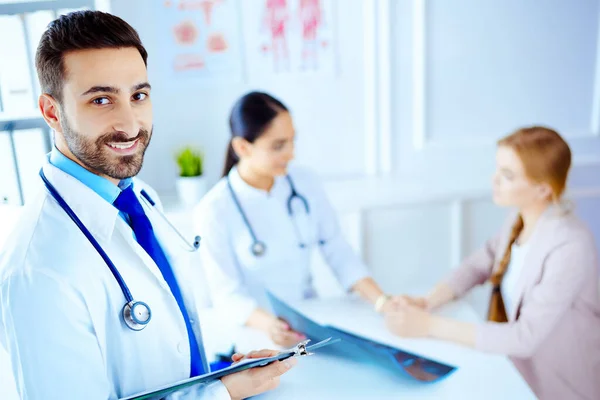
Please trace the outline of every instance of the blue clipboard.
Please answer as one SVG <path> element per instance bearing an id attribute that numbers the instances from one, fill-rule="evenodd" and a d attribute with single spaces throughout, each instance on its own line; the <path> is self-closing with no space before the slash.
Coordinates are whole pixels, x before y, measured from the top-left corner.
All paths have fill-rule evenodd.
<path id="1" fill-rule="evenodd" d="M 343 345 L 336 346 L 329 349 L 328 353 L 352 357 L 367 357 L 388 369 L 398 371 L 404 375 L 421 382 L 438 382 L 447 377 L 457 370 L 456 366 L 450 365 L 387 345 L 334 327 L 320 325 L 282 301 L 271 293 L 267 293 L 274 313 L 280 318 L 284 320 L 295 330 L 314 340 L 321 340 L 328 337 L 336 337 L 342 339 Z"/>
<path id="2" fill-rule="evenodd" d="M 330 337 L 312 345 L 308 345 L 310 339 L 302 341 L 292 348 L 282 351 L 275 356 L 271 357 L 246 359 L 234 364 L 227 368 L 203 375 L 183 380 L 173 384 L 167 385 L 133 395 L 121 398 L 118 400 L 159 400 L 172 393 L 199 384 L 214 381 L 228 375 L 236 373 L 252 368 L 263 367 L 277 361 L 283 361 L 289 358 L 307 356 L 313 355 L 315 350 L 331 345 L 340 341 L 340 339 Z"/>

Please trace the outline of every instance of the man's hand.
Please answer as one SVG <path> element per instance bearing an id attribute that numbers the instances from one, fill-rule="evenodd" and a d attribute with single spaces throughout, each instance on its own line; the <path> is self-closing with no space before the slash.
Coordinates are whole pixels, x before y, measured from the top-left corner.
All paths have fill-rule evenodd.
<path id="1" fill-rule="evenodd" d="M 293 357 L 281 362 L 277 361 L 264 367 L 257 367 L 223 377 L 221 381 L 227 389 L 230 395 L 232 400 L 239 400 L 254 396 L 276 388 L 279 384 L 279 377 L 291 369 L 297 362 Z M 235 354 L 232 358 L 235 363 L 245 358 L 256 358 L 271 357 L 277 355 L 279 351 L 271 350 L 262 350 L 248 353 L 246 356 L 239 354 Z"/>

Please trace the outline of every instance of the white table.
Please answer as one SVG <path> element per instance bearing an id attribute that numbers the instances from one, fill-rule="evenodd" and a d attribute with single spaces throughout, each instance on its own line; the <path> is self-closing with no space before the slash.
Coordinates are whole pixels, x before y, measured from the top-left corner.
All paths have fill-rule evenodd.
<path id="1" fill-rule="evenodd" d="M 525 400 L 536 398 L 507 358 L 485 354 L 459 346 L 430 340 L 410 340 L 397 338 L 386 331 L 381 317 L 374 313 L 369 306 L 359 300 L 346 298 L 309 301 L 294 306 L 319 323 L 332 325 L 410 351 L 458 366 L 458 370 L 441 382 L 429 384 L 417 382 L 373 364 L 320 354 L 300 359 L 296 367 L 282 378 L 278 389 L 257 397 L 262 400 L 277 399 L 293 400 L 298 399 L 448 399 L 474 400 L 478 399 L 500 400 L 513 399 Z M 247 351 L 263 348 L 276 348 L 266 335 L 246 328 L 236 333 L 236 344 L 239 351 Z M 0 383 L 0 398 L 8 400 L 17 399 L 14 384 L 9 378 L 8 364 L 0 364 Z M 469 321 L 477 321 L 477 316 L 466 303 L 457 303 L 443 310 L 443 314 Z"/>
<path id="2" fill-rule="evenodd" d="M 445 379 L 437 383 L 420 383 L 404 377 L 398 372 L 386 370 L 378 365 L 322 354 L 300 359 L 296 367 L 282 378 L 278 389 L 260 396 L 259 399 L 400 399 L 496 399 L 500 400 L 513 399 L 525 400 L 536 398 L 512 364 L 506 357 L 486 354 L 456 345 L 426 339 L 412 340 L 397 338 L 386 331 L 381 317 L 372 311 L 370 307 L 358 299 L 330 299 L 304 302 L 295 305 L 299 310 L 319 323 L 332 325 L 425 356 L 458 366 L 458 370 Z M 257 348 L 273 348 L 273 344 L 263 334 L 245 329 L 239 332 L 240 337 L 236 341 L 238 350 L 245 351 Z M 442 310 L 443 314 L 469 321 L 477 321 L 477 316 L 466 303 L 457 303 Z"/>

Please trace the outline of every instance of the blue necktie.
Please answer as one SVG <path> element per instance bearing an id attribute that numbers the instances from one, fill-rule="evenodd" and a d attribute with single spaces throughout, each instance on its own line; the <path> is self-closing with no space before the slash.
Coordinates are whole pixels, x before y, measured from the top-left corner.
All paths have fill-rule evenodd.
<path id="1" fill-rule="evenodd" d="M 114 206 L 120 211 L 128 215 L 129 219 L 137 241 L 155 262 L 175 298 L 185 321 L 190 346 L 191 360 L 191 366 L 190 377 L 196 376 L 206 373 L 203 366 L 202 357 L 197 340 L 193 332 L 189 317 L 183 301 L 182 295 L 174 274 L 168 260 L 155 235 L 150 221 L 144 212 L 143 208 L 133 190 L 132 184 L 121 192 L 115 201 Z"/>

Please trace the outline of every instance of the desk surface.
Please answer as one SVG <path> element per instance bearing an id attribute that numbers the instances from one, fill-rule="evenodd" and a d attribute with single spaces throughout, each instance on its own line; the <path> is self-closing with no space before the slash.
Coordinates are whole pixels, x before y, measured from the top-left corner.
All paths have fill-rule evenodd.
<path id="1" fill-rule="evenodd" d="M 300 359 L 296 367 L 282 378 L 279 389 L 257 397 L 261 399 L 392 399 L 402 398 L 419 399 L 514 399 L 525 400 L 536 398 L 512 364 L 506 357 L 486 354 L 455 345 L 426 339 L 410 340 L 397 338 L 387 332 L 382 319 L 360 300 L 348 299 L 328 299 L 304 302 L 295 305 L 299 310 L 316 321 L 345 329 L 409 351 L 413 351 L 432 358 L 458 366 L 458 370 L 443 381 L 431 384 L 417 382 L 372 363 L 356 361 L 322 354 Z M 274 347 L 269 339 L 260 333 L 244 329 L 236 342 L 239 350 L 246 351 L 259 347 Z M 466 303 L 457 303 L 442 310 L 442 314 L 470 321 L 477 321 L 477 316 Z"/>
<path id="2" fill-rule="evenodd" d="M 298 309 L 318 322 L 340 327 L 364 336 L 458 366 L 458 370 L 446 379 L 434 384 L 419 383 L 374 364 L 318 354 L 300 360 L 295 368 L 283 377 L 279 388 L 256 398 L 261 400 L 280 399 L 292 400 L 327 399 L 454 399 L 469 400 L 482 399 L 497 400 L 514 399 L 525 400 L 536 398 L 507 358 L 485 354 L 459 346 L 430 340 L 409 340 L 397 338 L 386 331 L 381 317 L 375 314 L 364 302 L 351 299 L 328 299 L 311 301 L 296 305 Z M 244 329 L 236 334 L 237 349 L 244 352 L 260 348 L 276 348 L 263 333 L 248 329 Z M 469 321 L 477 321 L 477 316 L 466 303 L 458 303 L 443 310 L 443 314 Z M 4 382 L 0 379 L 3 399 L 17 399 L 13 382 Z M 7 366 L 5 372 L 0 364 L 0 376 L 10 377 Z"/>

